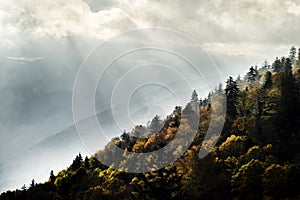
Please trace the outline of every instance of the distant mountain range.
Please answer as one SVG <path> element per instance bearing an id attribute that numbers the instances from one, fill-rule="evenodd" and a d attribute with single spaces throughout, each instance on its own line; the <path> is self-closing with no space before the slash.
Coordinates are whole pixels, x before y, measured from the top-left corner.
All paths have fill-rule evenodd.
<path id="1" fill-rule="evenodd" d="M 38 182 L 43 182 L 48 178 L 51 170 L 55 172 L 67 167 L 71 163 L 73 159 L 79 152 L 84 156 L 93 154 L 98 150 L 103 148 L 108 142 L 112 138 L 120 135 L 123 130 L 120 130 L 116 123 L 115 125 L 112 110 L 108 109 L 98 113 L 97 118 L 106 137 L 100 137 L 99 124 L 92 120 L 93 116 L 88 117 L 77 123 L 85 128 L 80 132 L 85 134 L 78 135 L 75 125 L 70 126 L 56 134 L 49 136 L 26 150 L 22 153 L 11 158 L 4 164 L 0 166 L 0 192 L 12 189 L 20 188 L 25 184 L 29 184 L 32 179 L 34 179 Z M 139 119 L 140 122 L 145 120 L 144 110 L 150 108 L 144 105 L 136 104 L 136 106 L 133 110 L 134 119 Z M 164 95 L 164 91 L 156 90 L 158 91 L 152 91 L 146 96 L 158 96 L 163 100 L 161 101 L 170 102 L 171 97 Z M 125 124 L 131 124 L 126 122 L 129 120 L 126 117 L 118 119 Z M 140 101 L 141 96 L 137 96 L 133 101 Z M 116 109 L 121 110 L 126 107 L 119 105 Z M 162 95 L 158 95 L 153 93 L 162 93 Z"/>

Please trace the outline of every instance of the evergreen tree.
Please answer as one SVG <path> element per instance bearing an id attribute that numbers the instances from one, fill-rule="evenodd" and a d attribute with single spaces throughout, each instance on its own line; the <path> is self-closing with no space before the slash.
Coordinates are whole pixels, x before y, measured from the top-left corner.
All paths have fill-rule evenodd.
<path id="1" fill-rule="evenodd" d="M 86 156 L 84 160 L 84 167 L 85 169 L 89 169 L 90 167 L 89 160 L 87 156 Z"/>
<path id="2" fill-rule="evenodd" d="M 292 61 L 288 58 L 285 59 L 284 68 L 285 72 L 290 72 L 292 69 Z"/>
<path id="3" fill-rule="evenodd" d="M 157 114 L 152 120 L 149 127 L 150 133 L 157 133 L 162 129 L 163 125 L 162 119 L 161 121 L 160 118 Z"/>
<path id="4" fill-rule="evenodd" d="M 236 79 L 236 81 L 238 84 L 241 83 L 242 79 L 241 81 L 241 77 L 239 73 Z"/>
<path id="5" fill-rule="evenodd" d="M 27 190 L 25 183 L 21 188 L 22 191 L 26 191 L 26 188 Z"/>
<path id="6" fill-rule="evenodd" d="M 298 54 L 297 63 L 298 67 L 300 67 L 300 47 L 298 50 Z"/>
<path id="7" fill-rule="evenodd" d="M 30 188 L 33 188 L 35 185 L 35 180 L 33 178 L 30 184 Z"/>
<path id="8" fill-rule="evenodd" d="M 194 90 L 191 97 L 191 101 L 190 102 L 193 109 L 195 112 L 199 107 L 199 101 L 197 92 Z"/>
<path id="9" fill-rule="evenodd" d="M 235 82 L 231 76 L 230 76 L 226 83 L 227 83 L 225 91 L 226 92 L 227 104 L 227 113 L 230 118 L 234 119 L 236 117 L 237 111 L 237 105 L 239 94 L 239 89 L 237 84 L 236 81 Z"/>
<path id="10" fill-rule="evenodd" d="M 199 107 L 203 107 L 203 101 L 200 97 L 199 103 Z"/>
<path id="11" fill-rule="evenodd" d="M 194 101 L 198 102 L 198 95 L 196 91 L 197 90 L 193 90 L 193 92 L 191 98 L 191 102 L 196 102 Z"/>
<path id="12" fill-rule="evenodd" d="M 252 67 L 254 66 L 251 66 L 248 73 L 247 74 L 247 78 L 248 82 L 250 82 L 255 81 L 258 74 L 257 75 L 257 70 Z"/>
<path id="13" fill-rule="evenodd" d="M 262 69 L 265 70 L 269 70 L 270 69 L 270 65 L 268 64 L 267 60 L 265 60 L 262 66 Z"/>
<path id="14" fill-rule="evenodd" d="M 51 169 L 49 180 L 50 178 L 50 180 L 53 184 L 56 178 L 54 175 L 53 169 L 52 171 Z"/>
<path id="15" fill-rule="evenodd" d="M 296 57 L 297 51 L 295 47 L 296 46 L 292 46 L 290 50 L 290 53 L 289 58 L 291 62 L 291 64 L 295 64 L 296 60 Z"/>
<path id="16" fill-rule="evenodd" d="M 282 71 L 282 66 L 281 62 L 278 58 L 277 56 L 273 64 L 272 65 L 273 70 L 274 72 L 278 72 Z"/>
<path id="17" fill-rule="evenodd" d="M 270 89 L 272 86 L 272 73 L 269 71 L 267 71 L 265 75 L 265 82 L 263 86 L 264 89 Z"/>
<path id="18" fill-rule="evenodd" d="M 219 85 L 217 91 L 218 95 L 222 95 L 223 91 L 223 87 L 222 83 L 219 83 Z"/>
<path id="19" fill-rule="evenodd" d="M 295 65 L 297 65 L 295 66 L 300 68 L 300 47 L 298 50 L 298 54 Z"/>
<path id="20" fill-rule="evenodd" d="M 77 155 L 75 159 L 74 158 L 73 162 L 70 167 L 71 167 L 72 170 L 76 170 L 80 168 L 83 162 L 83 160 L 80 152 L 79 155 Z"/>
<path id="21" fill-rule="evenodd" d="M 130 135 L 125 131 L 124 130 L 121 136 L 120 135 L 121 141 L 122 139 L 125 143 L 126 145 L 130 140 Z"/>

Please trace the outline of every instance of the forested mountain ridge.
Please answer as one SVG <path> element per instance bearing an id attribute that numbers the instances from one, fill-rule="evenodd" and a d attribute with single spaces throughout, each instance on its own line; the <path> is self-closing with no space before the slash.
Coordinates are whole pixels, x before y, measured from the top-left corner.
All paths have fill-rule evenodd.
<path id="1" fill-rule="evenodd" d="M 98 152 L 90 158 L 84 158 L 79 154 L 74 160 L 70 167 L 55 174 L 51 172 L 48 182 L 41 184 L 37 184 L 33 181 L 29 186 L 24 185 L 21 190 L 9 191 L 1 194 L 0 199 L 141 199 L 296 199 L 300 199 L 300 127 L 300 48 L 297 55 L 296 49 L 292 46 L 289 57 L 276 58 L 272 65 L 265 62 L 262 67 L 251 67 L 245 77 L 235 79 L 231 77 L 227 80 L 225 90 L 221 85 L 209 94 L 207 98 L 198 100 L 196 91 L 192 94 L 191 102 L 198 101 L 201 118 L 195 139 L 187 151 L 177 160 L 167 167 L 151 172 L 135 174 L 122 172 L 101 164 L 96 158 L 103 155 L 109 151 L 109 146 L 113 143 L 127 151 L 134 152 L 149 152 L 159 149 L 169 143 L 174 137 L 181 122 L 192 115 L 191 103 L 184 108 L 176 107 L 173 113 L 164 120 L 155 117 L 148 127 L 137 126 L 130 132 L 125 132 L 118 138 L 112 139 L 105 149 Z M 219 106 L 215 104 L 211 104 L 210 99 L 217 94 L 220 102 L 227 99 L 226 119 L 221 136 L 212 151 L 203 160 L 197 156 L 207 131 L 211 117 L 211 109 Z M 185 129 L 189 129 L 188 123 Z M 110 156 L 114 156 L 112 151 Z"/>

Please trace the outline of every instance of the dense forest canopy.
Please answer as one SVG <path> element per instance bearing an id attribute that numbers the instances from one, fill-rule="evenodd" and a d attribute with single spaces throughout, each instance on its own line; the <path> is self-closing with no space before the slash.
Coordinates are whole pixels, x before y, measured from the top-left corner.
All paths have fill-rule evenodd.
<path id="1" fill-rule="evenodd" d="M 29 185 L 24 185 L 21 189 L 6 192 L 1 194 L 0 199 L 120 199 L 262 199 L 300 199 L 300 128 L 300 51 L 293 46 L 288 57 L 276 58 L 272 64 L 265 63 L 260 67 L 252 65 L 244 78 L 237 78 L 229 77 L 224 89 L 221 84 L 204 99 L 198 99 L 197 91 L 193 92 L 190 103 L 184 108 L 176 107 L 173 113 L 165 119 L 161 119 L 157 115 L 147 127 L 138 125 L 130 132 L 126 131 L 119 137 L 113 139 L 105 148 L 89 158 L 83 158 L 80 153 L 74 160 L 70 167 L 55 174 L 52 170 L 49 179 L 46 183 L 37 183 L 33 180 Z M 145 173 L 126 173 L 104 165 L 96 158 L 105 155 L 114 156 L 114 152 L 110 152 L 109 147 L 112 143 L 129 152 L 150 152 L 161 148 L 168 144 L 177 133 L 178 128 L 182 122 L 188 135 L 191 127 L 187 120 L 193 116 L 195 103 L 199 106 L 200 120 L 196 136 L 187 151 L 171 164 L 161 169 Z M 205 158 L 199 158 L 198 153 L 207 132 L 212 116 L 212 108 L 216 110 L 221 109 L 218 103 L 211 104 L 211 98 L 217 97 L 219 102 L 227 100 L 226 119 L 221 135 L 218 139 L 217 144 Z M 125 165 L 127 155 L 123 155 L 119 166 Z M 156 162 L 155 158 L 151 157 L 145 165 Z"/>

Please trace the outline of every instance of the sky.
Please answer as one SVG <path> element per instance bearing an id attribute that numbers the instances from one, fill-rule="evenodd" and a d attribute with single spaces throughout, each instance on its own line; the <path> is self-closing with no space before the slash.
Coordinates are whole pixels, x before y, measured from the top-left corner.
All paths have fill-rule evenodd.
<path id="1" fill-rule="evenodd" d="M 224 80 L 230 75 L 236 76 L 239 74 L 243 75 L 251 65 L 260 65 L 266 60 L 271 63 L 276 56 L 287 55 L 291 46 L 300 44 L 299 32 L 300 10 L 300 0 L 279 1 L 275 0 L 185 0 L 81 0 L 2 0 L 0 4 L 0 109 L 0 166 L 11 157 L 20 155 L 23 151 L 47 137 L 57 133 L 73 124 L 72 101 L 72 92 L 76 74 L 84 60 L 97 45 L 126 31 L 142 28 L 161 27 L 184 33 L 195 40 L 206 50 L 217 65 Z M 107 106 L 107 102 L 100 102 L 95 106 L 100 109 Z M 100 90 L 99 96 L 105 96 L 105 90 Z"/>

